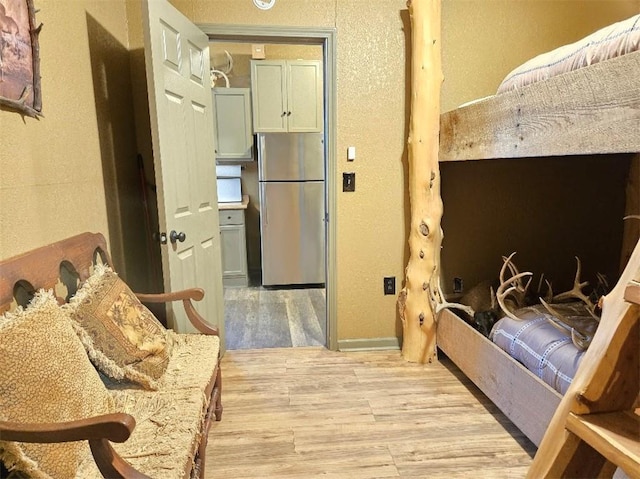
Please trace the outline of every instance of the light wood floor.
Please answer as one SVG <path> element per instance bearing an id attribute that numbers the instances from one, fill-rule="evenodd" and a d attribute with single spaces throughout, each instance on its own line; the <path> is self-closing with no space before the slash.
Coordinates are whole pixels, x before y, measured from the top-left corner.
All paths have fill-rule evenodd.
<path id="1" fill-rule="evenodd" d="M 250 286 L 248 287 L 229 287 L 224 290 L 225 308 L 225 333 L 227 350 L 289 347 L 322 346 L 326 345 L 326 297 L 324 288 L 287 288 L 271 289 L 260 286 Z"/>
<path id="2" fill-rule="evenodd" d="M 224 411 L 222 421 L 212 425 L 208 444 L 206 478 L 308 478 L 317 476 L 348 479 L 394 477 L 417 478 L 523 478 L 536 448 L 446 359 L 434 365 L 422 366 L 405 362 L 398 351 L 340 353 L 318 348 L 274 349 L 228 351 L 222 361 Z"/>

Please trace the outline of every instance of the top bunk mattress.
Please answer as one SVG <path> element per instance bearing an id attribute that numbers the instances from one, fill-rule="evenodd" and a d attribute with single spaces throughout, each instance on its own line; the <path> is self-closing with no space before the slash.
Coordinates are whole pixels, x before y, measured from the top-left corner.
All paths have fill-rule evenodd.
<path id="1" fill-rule="evenodd" d="M 628 19 L 603 28 L 588 36 L 572 44 L 566 45 L 538 56 L 524 63 L 507 75 L 498 88 L 497 94 L 506 92 L 577 69 L 640 50 L 640 14 Z"/>

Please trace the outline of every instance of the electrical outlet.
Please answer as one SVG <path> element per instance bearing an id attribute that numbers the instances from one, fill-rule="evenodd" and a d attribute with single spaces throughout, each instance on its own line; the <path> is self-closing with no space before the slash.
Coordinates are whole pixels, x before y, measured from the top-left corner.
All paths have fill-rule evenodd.
<path id="1" fill-rule="evenodd" d="M 395 293 L 395 277 L 384 277 L 383 279 L 384 293 L 386 295 L 394 295 Z"/>
<path id="2" fill-rule="evenodd" d="M 463 279 L 461 278 L 455 277 L 453 280 L 453 292 L 456 293 L 462 293 L 464 290 L 464 286 Z"/>
<path id="3" fill-rule="evenodd" d="M 354 192 L 355 190 L 355 173 L 343 173 L 343 192 Z"/>

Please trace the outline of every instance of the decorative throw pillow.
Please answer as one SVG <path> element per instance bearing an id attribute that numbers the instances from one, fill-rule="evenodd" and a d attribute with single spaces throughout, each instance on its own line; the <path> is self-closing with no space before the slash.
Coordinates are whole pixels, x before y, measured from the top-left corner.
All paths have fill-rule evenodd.
<path id="1" fill-rule="evenodd" d="M 37 423 L 60 422 L 82 419 L 112 412 L 114 407 L 113 400 L 90 361 L 74 330 L 73 323 L 57 302 L 52 292 L 39 291 L 26 309 L 19 308 L 16 312 L 0 316 L 0 419 L 5 421 Z M 0 458 L 9 470 L 18 471 L 31 478 L 74 477 L 80 460 L 88 450 L 87 441 L 52 444 L 22 443 L 0 440 Z"/>
<path id="2" fill-rule="evenodd" d="M 78 333 L 92 361 L 105 374 L 113 379 L 120 380 L 125 379 L 139 384 L 146 389 L 157 389 L 157 381 L 163 374 L 166 369 L 171 351 L 171 341 L 166 329 L 138 299 L 135 295 L 110 267 L 103 265 L 97 265 L 93 273 L 81 287 L 69 303 L 65 306 L 79 326 Z"/>

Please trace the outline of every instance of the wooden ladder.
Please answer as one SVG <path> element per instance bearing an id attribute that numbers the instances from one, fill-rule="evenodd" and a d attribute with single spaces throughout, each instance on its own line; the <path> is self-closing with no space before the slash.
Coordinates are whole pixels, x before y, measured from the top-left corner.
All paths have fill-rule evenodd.
<path id="1" fill-rule="evenodd" d="M 531 479 L 550 478 L 611 478 L 618 466 L 631 478 L 640 478 L 640 410 L 636 409 L 640 391 L 640 266 L 640 249 L 638 245 L 615 290 L 605 298 L 601 322 L 572 385 L 565 395 L 548 428 L 527 477 Z"/>

